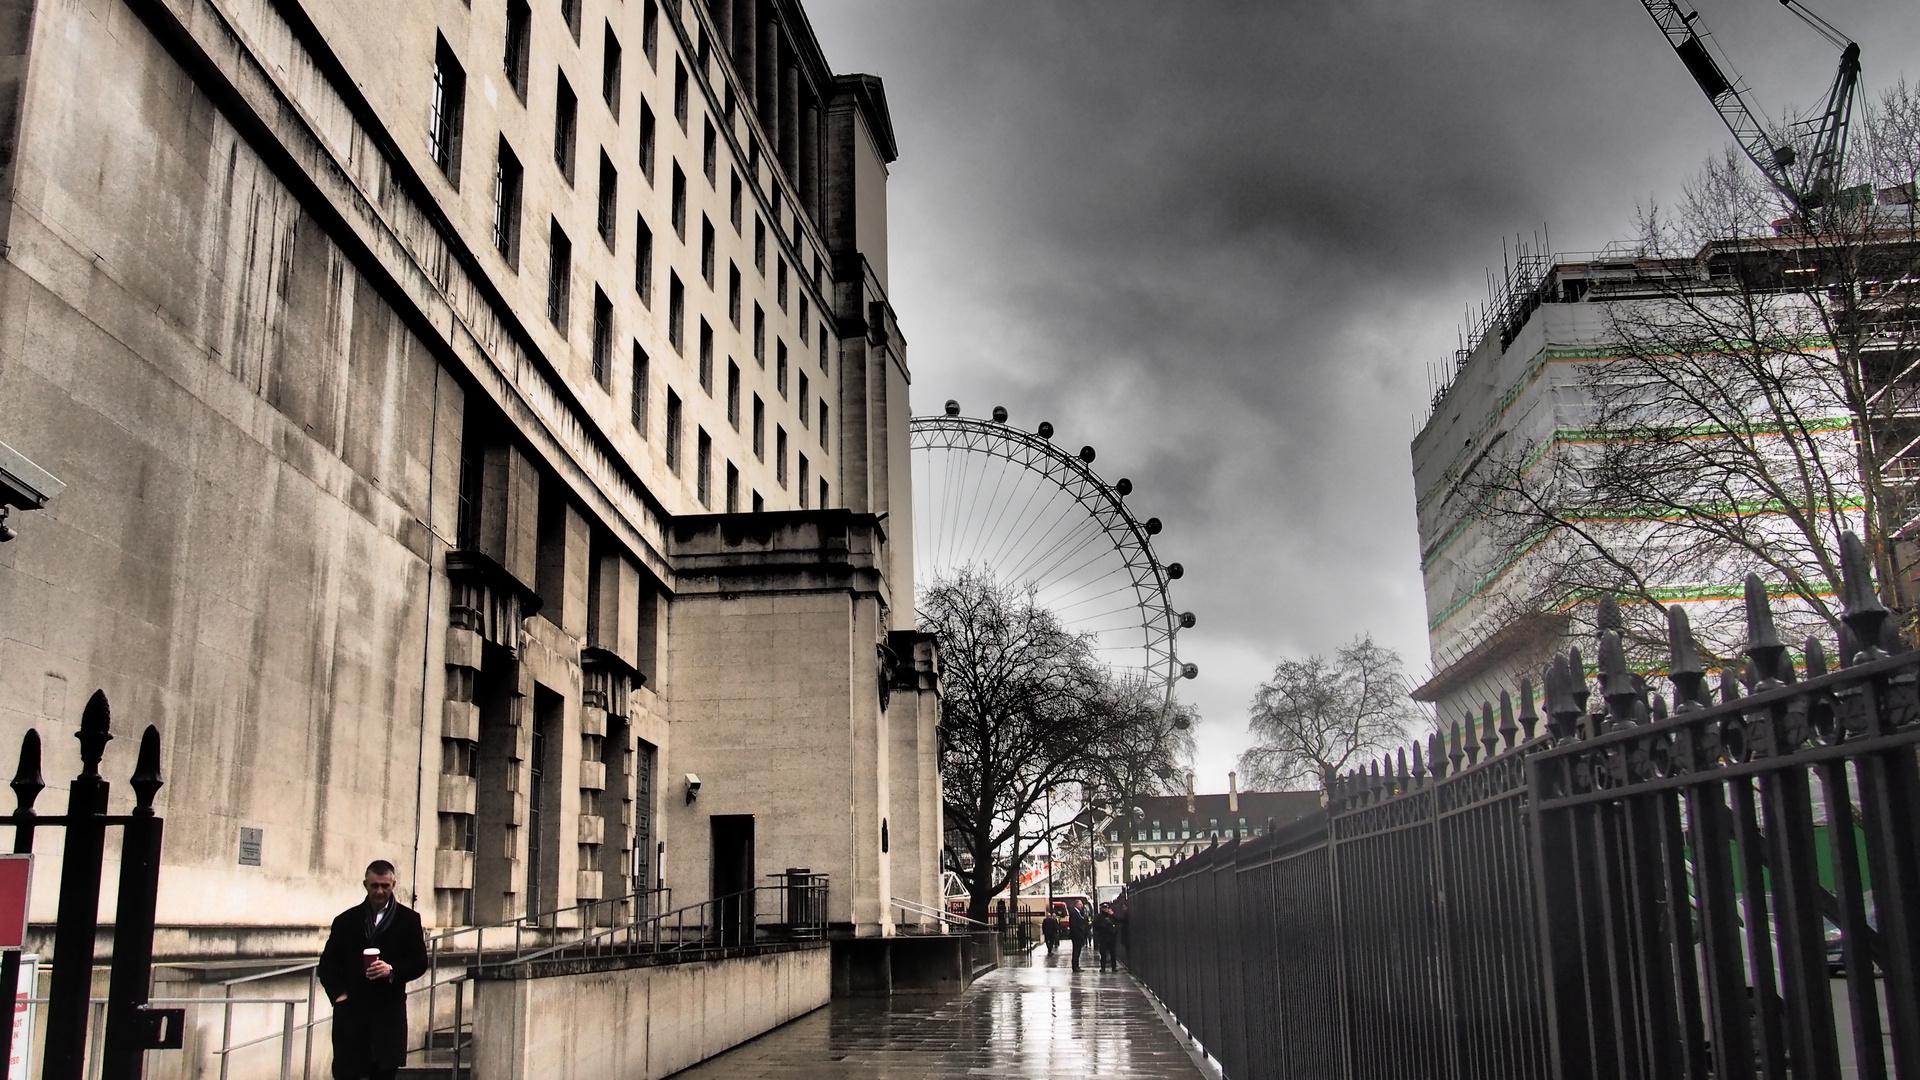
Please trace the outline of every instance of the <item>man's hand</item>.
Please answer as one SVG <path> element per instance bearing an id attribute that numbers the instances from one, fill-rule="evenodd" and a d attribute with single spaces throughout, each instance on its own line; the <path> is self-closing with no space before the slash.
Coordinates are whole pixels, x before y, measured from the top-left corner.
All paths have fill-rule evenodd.
<path id="1" fill-rule="evenodd" d="M 348 994 L 342 993 L 333 999 L 334 1003 L 338 1004 L 346 1002 L 348 999 Z"/>
<path id="2" fill-rule="evenodd" d="M 371 980 L 376 979 L 386 979 L 392 972 L 392 967 L 384 961 L 376 959 L 366 966 L 366 977 Z"/>

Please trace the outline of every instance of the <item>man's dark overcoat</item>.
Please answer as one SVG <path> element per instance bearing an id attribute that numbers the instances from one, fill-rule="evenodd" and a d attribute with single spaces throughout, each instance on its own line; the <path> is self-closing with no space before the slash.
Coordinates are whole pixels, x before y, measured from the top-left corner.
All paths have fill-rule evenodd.
<path id="1" fill-rule="evenodd" d="M 408 1036 L 405 983 L 422 976 L 428 965 L 421 920 L 418 913 L 394 900 L 392 912 L 375 934 L 368 934 L 368 908 L 360 903 L 335 917 L 317 972 L 330 1002 L 345 993 L 347 1001 L 335 1002 L 332 1029 L 334 1056 L 333 1072 L 337 1080 L 359 1080 L 373 1067 L 389 1071 L 405 1064 Z M 363 950 L 370 947 L 381 949 L 381 959 L 395 969 L 386 980 L 369 980 L 364 976 Z"/>

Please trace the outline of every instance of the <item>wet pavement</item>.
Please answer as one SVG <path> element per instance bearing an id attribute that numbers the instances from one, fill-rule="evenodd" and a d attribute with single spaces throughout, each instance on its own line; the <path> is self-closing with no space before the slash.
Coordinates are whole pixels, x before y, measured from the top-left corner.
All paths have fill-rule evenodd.
<path id="1" fill-rule="evenodd" d="M 1065 946 L 1052 958 L 1040 949 L 1025 957 L 1015 956 L 954 998 L 903 996 L 890 1000 L 840 1000 L 679 1074 L 673 1080 L 799 1080 L 1034 1078 L 1153 1078 L 1157 1080 L 1201 1080 L 1204 1076 L 1131 976 L 1093 970 L 1091 950 L 1084 970 L 1073 974 Z"/>

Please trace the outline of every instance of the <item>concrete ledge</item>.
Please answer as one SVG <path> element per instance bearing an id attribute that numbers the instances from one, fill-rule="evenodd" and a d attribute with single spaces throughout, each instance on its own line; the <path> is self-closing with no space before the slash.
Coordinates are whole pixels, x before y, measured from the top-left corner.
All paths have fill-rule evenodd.
<path id="1" fill-rule="evenodd" d="M 656 1080 L 704 1060 L 829 1002 L 831 987 L 830 953 L 823 942 L 809 945 L 694 962 L 483 979 L 475 983 L 473 1080 Z"/>

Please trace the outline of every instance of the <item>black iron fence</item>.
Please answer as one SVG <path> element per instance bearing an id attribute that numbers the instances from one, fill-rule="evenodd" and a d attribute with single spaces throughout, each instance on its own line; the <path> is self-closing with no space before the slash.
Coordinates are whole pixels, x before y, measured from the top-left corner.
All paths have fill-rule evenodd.
<path id="1" fill-rule="evenodd" d="M 1626 666 L 1612 603 L 1602 603 L 1597 695 L 1577 648 L 1547 666 L 1539 714 L 1528 682 L 1465 724 L 1331 782 L 1325 811 L 1260 839 L 1218 846 L 1131 887 L 1128 963 L 1236 1079 L 1402 1078 L 1604 1080 L 1772 1080 L 1920 1078 L 1920 768 L 1920 654 L 1899 648 L 1857 540 L 1845 538 L 1846 610 L 1833 666 L 1819 640 L 1806 641 L 1799 666 L 1778 636 L 1764 588 L 1749 578 L 1746 662 L 1709 683 L 1681 607 L 1670 608 L 1669 700 Z"/>

